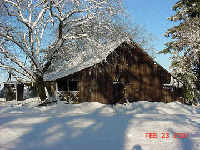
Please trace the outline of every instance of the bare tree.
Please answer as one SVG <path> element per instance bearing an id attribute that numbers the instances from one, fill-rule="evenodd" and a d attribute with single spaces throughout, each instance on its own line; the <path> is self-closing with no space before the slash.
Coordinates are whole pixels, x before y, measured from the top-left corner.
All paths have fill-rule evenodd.
<path id="1" fill-rule="evenodd" d="M 42 101 L 46 98 L 44 90 L 44 86 L 43 77 L 45 73 L 61 53 L 65 53 L 72 47 L 65 45 L 65 49 L 61 48 L 64 44 L 73 43 L 76 39 L 86 38 L 93 41 L 93 36 L 91 39 L 87 31 L 89 30 L 83 29 L 83 26 L 87 27 L 87 24 L 95 24 L 94 28 L 106 29 L 105 34 L 108 30 L 112 31 L 112 26 L 110 25 L 114 19 L 116 15 L 122 14 L 121 0 L 47 0 L 3 0 L 1 3 L 1 10 L 5 14 L 1 16 L 0 33 L 1 38 L 0 47 L 0 51 L 1 55 L 0 60 L 0 67 L 11 69 L 13 76 L 19 81 L 23 82 L 25 79 L 35 81 L 39 91 L 39 95 Z M 53 30 L 58 32 L 57 36 L 53 36 Z M 78 26 L 80 30 L 78 31 Z"/>
<path id="2" fill-rule="evenodd" d="M 78 51 L 82 51 L 93 48 L 94 49 L 99 49 L 107 44 L 120 38 L 122 38 L 130 34 L 130 31 L 126 25 L 121 20 L 125 15 L 121 0 L 2 0 L 0 4 L 0 11 L 3 12 L 0 17 L 0 67 L 10 70 L 12 74 L 19 82 L 23 82 L 27 80 L 35 82 L 38 90 L 39 97 L 43 100 L 46 98 L 44 87 L 44 75 L 51 71 L 55 71 L 60 64 L 67 62 L 70 57 Z"/>

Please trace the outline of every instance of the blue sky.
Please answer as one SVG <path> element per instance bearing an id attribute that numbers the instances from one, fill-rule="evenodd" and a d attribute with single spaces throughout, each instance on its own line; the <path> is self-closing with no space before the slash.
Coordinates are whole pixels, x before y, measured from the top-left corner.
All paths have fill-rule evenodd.
<path id="1" fill-rule="evenodd" d="M 165 45 L 163 43 L 170 41 L 170 38 L 167 38 L 163 36 L 163 35 L 167 29 L 173 27 L 173 26 L 178 24 L 179 23 L 172 22 L 166 19 L 169 17 L 175 14 L 175 11 L 172 11 L 172 6 L 179 0 L 124 0 L 124 5 L 126 9 L 126 10 L 131 17 L 134 18 L 134 22 L 142 26 L 145 26 L 146 30 L 151 33 L 158 38 L 157 39 L 154 43 L 156 47 L 155 47 L 157 51 L 159 51 L 165 48 Z M 169 59 L 170 55 L 158 54 L 160 55 L 157 55 L 155 60 L 166 69 L 169 71 L 171 71 L 169 68 L 171 62 Z"/>

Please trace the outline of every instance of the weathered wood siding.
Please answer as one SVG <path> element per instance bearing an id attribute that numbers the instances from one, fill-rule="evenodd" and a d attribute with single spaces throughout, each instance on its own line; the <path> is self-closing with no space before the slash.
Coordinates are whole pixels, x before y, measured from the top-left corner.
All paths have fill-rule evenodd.
<path id="1" fill-rule="evenodd" d="M 170 102 L 175 100 L 179 100 L 178 97 L 180 97 L 182 92 L 181 90 L 177 90 L 165 89 L 163 88 L 163 84 L 170 83 L 171 75 L 164 69 L 159 65 L 146 53 L 136 45 L 134 43 L 128 44 L 125 42 L 114 51 L 110 54 L 108 56 L 103 62 L 99 63 L 63 78 L 57 80 L 57 82 L 65 82 L 66 84 L 70 81 L 78 81 L 78 92 L 79 102 L 91 102 L 112 103 L 113 99 L 113 85 L 117 82 L 124 83 L 124 95 L 130 102 L 139 101 L 150 101 L 154 102 L 157 101 Z M 117 103 L 121 103 L 124 101 L 122 99 L 117 101 Z"/>

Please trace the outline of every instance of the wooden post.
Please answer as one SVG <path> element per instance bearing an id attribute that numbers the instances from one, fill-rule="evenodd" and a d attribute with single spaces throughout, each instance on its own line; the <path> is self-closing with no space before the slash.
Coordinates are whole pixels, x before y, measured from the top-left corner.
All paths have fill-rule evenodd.
<path id="1" fill-rule="evenodd" d="M 56 81 L 56 88 L 55 95 L 57 101 L 59 99 L 58 94 L 58 83 Z"/>
<path id="2" fill-rule="evenodd" d="M 49 101 L 50 99 L 50 98 L 47 88 L 45 86 L 45 93 L 48 99 Z"/>
<path id="3" fill-rule="evenodd" d="M 18 93 L 17 87 L 17 83 L 15 83 L 15 87 L 16 97 L 16 101 L 18 101 L 17 94 L 18 94 L 17 91 Z"/>

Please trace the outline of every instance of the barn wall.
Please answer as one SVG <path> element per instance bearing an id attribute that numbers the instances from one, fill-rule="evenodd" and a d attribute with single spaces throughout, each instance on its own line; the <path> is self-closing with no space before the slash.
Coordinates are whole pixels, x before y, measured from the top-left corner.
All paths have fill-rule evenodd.
<path id="1" fill-rule="evenodd" d="M 66 77 L 57 80 L 57 82 L 63 82 L 74 81 L 78 81 L 79 98 L 79 102 L 91 102 L 112 103 L 113 99 L 113 82 L 119 82 L 124 83 L 125 90 L 124 91 L 124 95 L 130 102 L 139 101 L 150 101 L 152 102 L 157 101 L 170 102 L 178 99 L 181 95 L 181 91 L 177 90 L 165 89 L 163 88 L 163 84 L 170 83 L 171 75 L 164 69 L 159 65 L 155 63 L 152 59 L 137 46 L 133 46 L 134 44 L 124 43 L 120 46 L 107 57 L 106 60 L 91 67 L 86 68 L 80 71 Z M 123 102 L 123 100 L 120 100 L 116 102 Z"/>
<path id="2" fill-rule="evenodd" d="M 78 72 L 63 78 L 57 80 L 57 82 L 64 82 L 67 84 L 68 81 L 78 81 L 78 87 L 79 95 L 78 93 L 79 101 L 80 102 L 96 102 L 107 103 L 111 103 L 112 95 L 112 90 L 111 92 L 112 87 L 112 83 L 109 78 L 105 77 L 105 75 L 100 69 L 98 65 L 96 66 L 90 67 L 82 70 Z"/>

